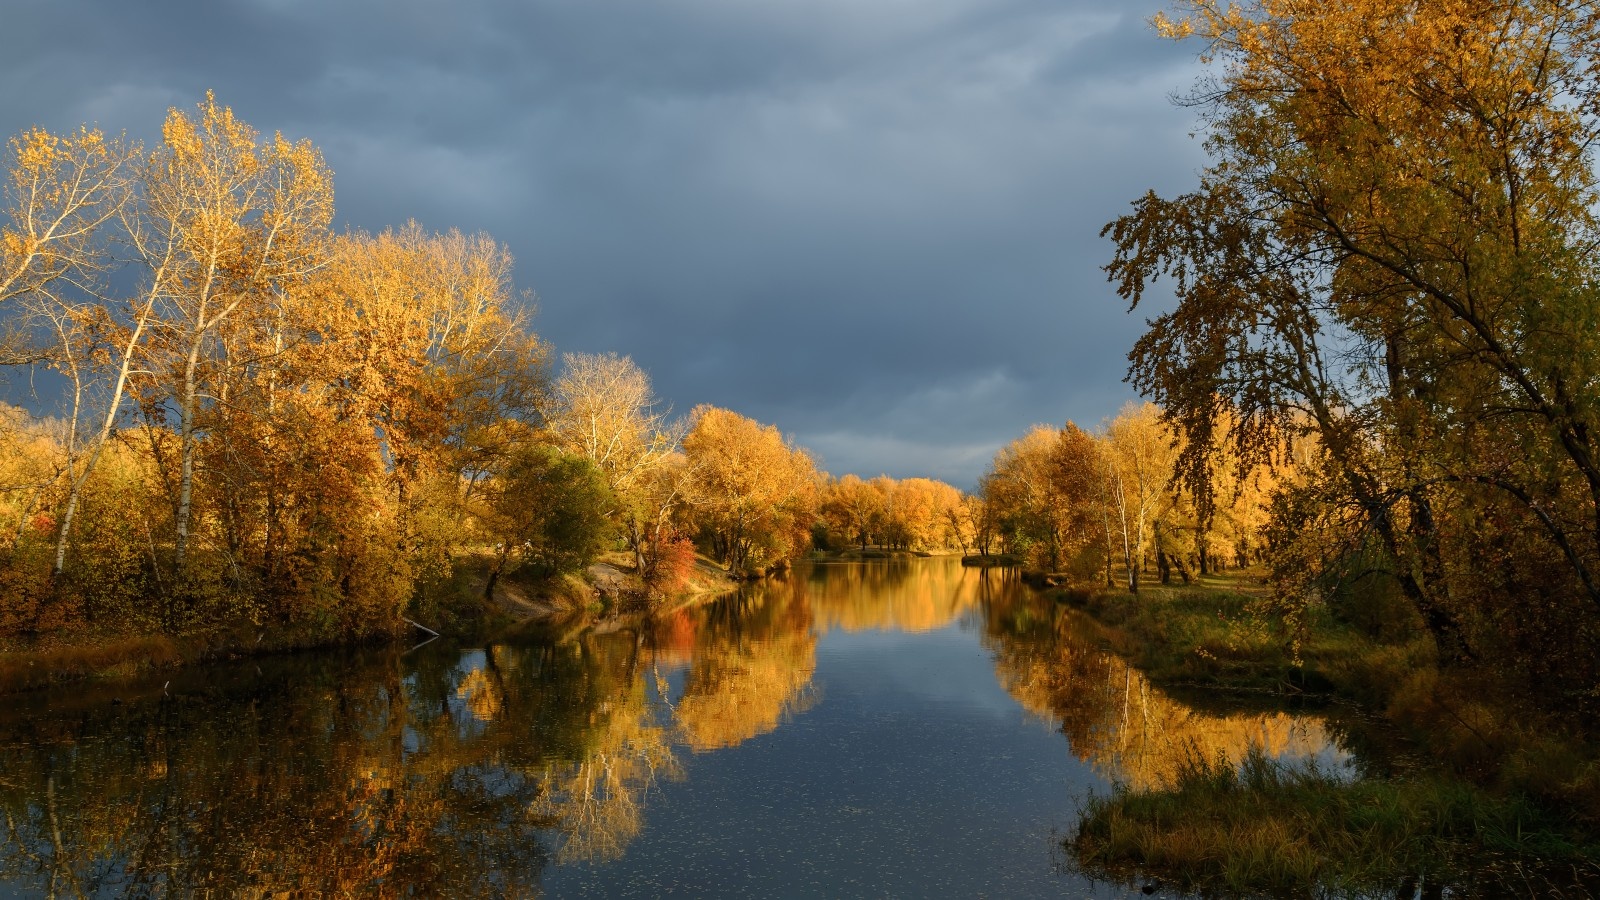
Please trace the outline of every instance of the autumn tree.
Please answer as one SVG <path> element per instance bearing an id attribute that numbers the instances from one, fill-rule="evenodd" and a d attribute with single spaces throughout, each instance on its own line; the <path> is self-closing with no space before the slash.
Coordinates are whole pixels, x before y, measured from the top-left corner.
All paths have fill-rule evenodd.
<path id="1" fill-rule="evenodd" d="M 951 511 L 958 508 L 961 500 L 960 492 L 950 485 L 931 479 L 914 477 L 889 482 L 885 492 L 888 498 L 888 526 L 892 544 L 908 549 L 922 551 L 945 549 L 953 544 L 949 527 Z"/>
<path id="2" fill-rule="evenodd" d="M 484 482 L 528 442 L 547 400 L 546 347 L 528 326 L 528 309 L 518 301 L 512 282 L 512 259 L 506 248 L 486 235 L 430 234 L 414 223 L 373 236 L 359 233 L 342 236 L 335 242 L 336 259 L 307 284 L 307 301 L 313 313 L 303 352 L 306 369 L 326 381 L 322 400 L 340 421 L 357 423 L 371 436 L 387 482 L 383 503 L 392 509 L 397 548 L 438 578 L 448 573 L 450 552 L 462 542 L 463 522 L 481 496 Z"/>
<path id="3" fill-rule="evenodd" d="M 138 243 L 144 265 L 150 270 L 159 310 L 148 353 L 160 387 L 146 401 L 171 400 L 178 418 L 177 474 L 174 502 L 174 559 L 181 570 L 190 551 L 196 473 L 205 409 L 222 391 L 203 389 L 232 342 L 225 329 L 247 314 L 264 315 L 290 288 L 325 262 L 322 250 L 332 213 L 331 176 L 316 149 L 307 141 L 292 143 L 279 135 L 262 145 L 258 134 L 209 94 L 194 116 L 173 108 L 163 127 L 163 140 L 146 164 L 140 198 L 150 240 Z"/>
<path id="4" fill-rule="evenodd" d="M 84 299 L 85 288 L 95 285 L 109 266 L 103 236 L 127 201 L 136 149 L 85 126 L 62 136 L 35 127 L 8 141 L 6 157 L 7 173 L 4 190 L 4 224 L 0 226 L 0 312 L 20 303 L 70 316 L 73 299 Z M 27 333 L 27 318 L 12 318 L 7 340 L 0 342 L 0 365 L 34 362 L 48 355 Z"/>
<path id="5" fill-rule="evenodd" d="M 595 561 L 609 537 L 610 525 L 605 514 L 614 501 L 603 473 L 585 457 L 565 453 L 554 448 L 535 445 L 520 449 L 490 487 L 488 529 L 499 545 L 484 591 L 491 598 L 495 584 L 513 559 L 558 574 L 577 571 Z"/>
<path id="6" fill-rule="evenodd" d="M 744 573 L 786 563 L 806 547 L 818 504 L 816 467 L 808 453 L 789 442 L 772 426 L 765 426 L 729 410 L 701 404 L 690 415 L 690 428 L 683 445 L 692 485 L 689 515 L 696 529 L 704 534 L 717 557 L 734 573 Z"/>
<path id="7" fill-rule="evenodd" d="M 961 524 L 970 538 L 971 544 L 980 556 L 989 556 L 997 534 L 994 510 L 988 499 L 988 479 L 980 479 L 978 492 L 964 497 L 961 515 Z"/>
<path id="8" fill-rule="evenodd" d="M 1166 552 L 1159 547 L 1163 531 L 1171 538 L 1177 530 L 1172 514 L 1177 502 L 1171 490 L 1174 476 L 1174 455 L 1171 437 L 1161 418 L 1161 411 L 1154 405 L 1129 403 L 1106 427 L 1106 463 L 1122 532 L 1129 591 L 1137 592 L 1140 574 L 1146 566 L 1151 549 Z"/>
<path id="9" fill-rule="evenodd" d="M 1064 563 L 1071 563 L 1072 574 L 1086 578 L 1105 557 L 1103 546 L 1098 539 L 1103 531 L 1107 513 L 1103 503 L 1103 450 L 1095 437 L 1069 421 L 1059 430 L 1049 463 L 1056 501 L 1064 507 L 1055 514 L 1061 519 Z"/>
<path id="10" fill-rule="evenodd" d="M 671 538 L 670 524 L 673 511 L 683 496 L 672 469 L 685 426 L 672 420 L 654 396 L 648 376 L 629 357 L 612 354 L 566 354 L 563 358 L 563 372 L 554 385 L 548 428 L 565 451 L 586 457 L 604 476 L 617 505 L 611 513 L 635 558 L 636 568 L 642 573 L 652 568 L 662 544 Z"/>
<path id="11" fill-rule="evenodd" d="M 0 363 L 47 362 L 67 379 L 70 393 L 63 416 L 66 426 L 61 448 L 60 475 L 68 486 L 66 507 L 60 514 L 54 574 L 59 574 L 78 497 L 104 446 L 110 425 L 91 430 L 82 419 L 91 413 L 91 396 L 115 350 L 116 332 L 108 304 L 102 300 L 106 278 L 115 265 L 108 243 L 129 206 L 140 149 L 86 127 L 62 136 L 34 128 L 9 141 L 3 217 L 0 227 L 0 313 L 6 314 L 5 336 L 0 339 Z M 130 355 L 124 347 L 111 407 L 118 405 Z"/>
<path id="12" fill-rule="evenodd" d="M 29 509 L 28 556 L 7 560 L 7 582 L 30 585 L 40 529 L 52 532 L 50 595 L 67 604 L 34 622 L 58 621 L 68 607 L 117 615 L 117 627 L 144 628 L 153 609 L 157 626 L 176 631 L 246 619 L 304 626 L 319 638 L 391 629 L 419 583 L 448 580 L 451 553 L 475 538 L 469 526 L 485 500 L 485 486 L 535 435 L 548 396 L 544 345 L 527 327 L 528 308 L 512 290 L 510 254 L 487 236 L 432 235 L 415 225 L 377 235 L 331 235 L 331 178 L 312 144 L 262 137 L 209 95 L 194 111 L 171 110 L 159 143 L 146 152 L 85 130 L 63 138 L 32 130 L 13 142 L 0 249 L 0 314 L 65 376 L 68 397 L 59 426 L 50 425 L 48 472 L 14 488 Z"/>
<path id="13" fill-rule="evenodd" d="M 80 428 L 89 405 L 89 395 L 102 368 L 98 358 L 109 355 L 108 314 L 98 295 L 112 263 L 106 240 L 128 203 L 137 149 L 88 128 L 62 137 L 34 128 L 9 143 L 9 176 L 5 191 L 5 226 L 0 227 L 0 311 L 12 306 L 8 329 L 0 341 L 0 364 L 45 361 L 66 378 L 71 393 L 65 412 L 66 431 L 62 445 L 61 476 L 70 484 L 68 505 L 62 516 L 54 574 L 58 576 L 83 472 L 91 471 L 107 434 L 90 434 L 87 449 Z"/>
<path id="14" fill-rule="evenodd" d="M 1094 537 L 1100 491 L 1096 464 L 1100 458 L 1091 438 L 1070 422 L 1063 430 L 1037 424 L 1022 437 L 999 449 L 981 484 L 985 514 L 993 521 L 1012 551 L 1029 557 L 1034 564 L 1056 572 L 1088 548 Z"/>
<path id="15" fill-rule="evenodd" d="M 907 506 L 911 499 L 895 479 L 880 474 L 868 483 L 881 499 L 875 531 L 879 543 L 890 549 L 904 549 L 908 547 L 911 539 L 910 528 L 911 518 L 916 512 Z"/>
<path id="16" fill-rule="evenodd" d="M 860 550 L 865 551 L 877 532 L 883 515 L 884 496 L 874 483 L 864 480 L 853 474 L 847 474 L 835 480 L 830 480 L 824 489 L 820 512 L 830 531 L 848 541 L 858 544 Z"/>
<path id="17" fill-rule="evenodd" d="M 830 533 L 856 544 L 864 551 L 870 543 L 875 542 L 889 549 L 923 551 L 964 548 L 970 529 L 966 519 L 961 492 L 948 484 L 928 478 L 893 479 L 885 475 L 867 480 L 848 474 L 838 479 L 828 479 L 822 489 L 820 514 Z"/>
<path id="18" fill-rule="evenodd" d="M 1049 460 L 1056 436 L 1056 430 L 1047 425 L 1036 425 L 1023 436 L 1002 447 L 997 453 L 983 481 L 984 496 L 997 514 L 1001 532 L 1011 552 L 1032 556 L 1035 544 L 1043 546 L 1042 563 L 1052 567 L 1059 562 L 1061 549 L 1060 529 L 1053 513 L 1055 508 Z"/>
<path id="19" fill-rule="evenodd" d="M 1203 507 L 1209 499 L 1215 448 L 1230 442 L 1243 469 L 1269 461 L 1296 429 L 1314 435 L 1328 469 L 1329 498 L 1354 508 L 1445 656 L 1457 659 L 1489 653 L 1585 685 L 1592 668 L 1542 660 L 1594 659 L 1594 653 L 1520 652 L 1582 640 L 1600 597 L 1600 471 L 1597 328 L 1594 136 L 1600 129 L 1600 11 L 1568 0 L 1451 0 L 1423 5 L 1389 0 L 1234 5 L 1192 0 L 1178 21 L 1160 20 L 1166 36 L 1197 39 L 1216 70 L 1192 99 L 1205 110 L 1212 161 L 1191 193 L 1168 200 L 1149 194 L 1106 230 L 1118 247 L 1108 270 L 1123 296 L 1137 305 L 1157 276 L 1171 276 L 1178 308 L 1155 318 L 1132 354 L 1132 380 L 1161 404 L 1184 440 L 1179 472 Z"/>

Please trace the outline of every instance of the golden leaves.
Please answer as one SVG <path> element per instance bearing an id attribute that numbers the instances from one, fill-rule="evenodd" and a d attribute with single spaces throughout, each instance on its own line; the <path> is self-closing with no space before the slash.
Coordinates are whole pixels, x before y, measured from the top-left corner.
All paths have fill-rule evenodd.
<path id="1" fill-rule="evenodd" d="M 737 573 L 785 562 L 808 541 L 808 531 L 817 509 L 816 467 L 806 450 L 791 445 L 774 426 L 765 426 L 729 410 L 702 404 L 691 413 L 691 428 L 683 443 L 691 478 L 690 500 L 696 522 L 714 534 L 723 562 Z"/>
<path id="2" fill-rule="evenodd" d="M 1151 17 L 1150 24 L 1160 37 L 1173 40 L 1180 40 L 1193 36 L 1196 30 L 1193 20 L 1187 17 L 1174 20 L 1163 11 Z"/>
<path id="3" fill-rule="evenodd" d="M 83 281 L 104 266 L 95 243 L 102 226 L 125 205 L 129 180 L 126 171 L 137 149 L 105 138 L 100 132 L 85 127 L 63 136 L 35 128 L 13 138 L 6 145 L 10 159 L 3 215 L 8 224 L 0 232 L 0 300 L 31 295 L 36 299 L 53 284 L 72 274 Z"/>

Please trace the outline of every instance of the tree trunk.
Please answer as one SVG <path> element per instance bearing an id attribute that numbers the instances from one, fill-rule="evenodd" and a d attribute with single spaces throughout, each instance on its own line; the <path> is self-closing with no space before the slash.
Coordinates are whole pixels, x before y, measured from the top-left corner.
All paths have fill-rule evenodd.
<path id="1" fill-rule="evenodd" d="M 53 575 L 60 576 L 63 572 L 69 537 L 79 499 L 84 485 L 93 471 L 115 423 L 130 373 L 133 355 L 153 309 L 155 297 L 153 291 L 147 299 L 145 306 L 136 320 L 135 326 L 123 351 L 122 358 L 107 409 L 93 448 L 80 471 L 71 483 L 67 503 L 58 532 Z"/>
<path id="2" fill-rule="evenodd" d="M 187 358 L 182 396 L 180 400 L 180 479 L 176 523 L 175 563 L 180 571 L 185 565 L 189 541 L 189 520 L 191 515 L 196 444 L 195 435 L 195 416 L 198 390 L 197 383 L 198 365 L 203 333 L 196 334 Z"/>

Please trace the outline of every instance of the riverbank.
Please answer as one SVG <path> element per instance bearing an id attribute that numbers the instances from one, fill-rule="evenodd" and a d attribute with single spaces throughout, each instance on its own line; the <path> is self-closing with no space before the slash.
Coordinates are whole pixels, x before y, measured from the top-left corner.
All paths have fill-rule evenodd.
<path id="1" fill-rule="evenodd" d="M 1266 589 L 1247 575 L 1208 576 L 1188 586 L 1144 586 L 1136 597 L 1124 591 L 1054 591 L 1052 596 L 1087 613 L 1105 643 L 1138 666 L 1155 683 L 1178 688 L 1305 697 L 1360 706 L 1391 739 L 1407 744 L 1409 762 L 1356 780 L 1313 770 L 1291 770 L 1259 757 L 1239 767 L 1196 758 L 1163 788 L 1144 792 L 1122 788 L 1085 804 L 1069 848 L 1087 869 L 1126 883 L 1155 877 L 1201 893 L 1305 895 L 1320 891 L 1394 891 L 1409 878 L 1420 884 L 1444 881 L 1469 895 L 1510 884 L 1542 896 L 1589 896 L 1600 891 L 1600 756 L 1584 724 L 1529 703 L 1526 690 L 1477 672 L 1439 668 L 1427 638 L 1318 606 L 1308 610 L 1297 643 L 1285 628 L 1257 614 Z"/>
<path id="2" fill-rule="evenodd" d="M 813 550 L 808 557 L 813 561 L 837 562 L 842 561 L 869 561 L 893 559 L 921 559 L 952 556 L 959 555 L 960 551 L 954 550 L 932 551 L 870 547 L 866 549 L 850 548 L 835 550 Z"/>
<path id="3" fill-rule="evenodd" d="M 25 642 L 14 639 L 0 646 L 0 695 L 53 688 L 88 681 L 111 681 L 137 678 L 153 673 L 224 661 L 268 656 L 340 646 L 363 646 L 373 644 L 374 640 L 338 643 L 303 639 L 265 629 L 241 627 L 222 632 L 174 636 L 79 632 L 66 636 L 44 635 Z M 418 640 L 428 639 L 428 634 L 415 629 Z M 404 625 L 396 633 L 412 632 L 413 626 Z"/>
<path id="4" fill-rule="evenodd" d="M 498 581 L 491 597 L 485 597 L 490 561 L 487 556 L 467 555 L 458 560 L 451 577 L 427 594 L 410 616 L 396 623 L 390 633 L 397 643 L 425 641 L 436 634 L 464 641 L 477 640 L 526 622 L 581 619 L 591 622 L 621 615 L 648 615 L 705 601 L 737 588 L 737 583 L 709 558 L 699 557 L 680 589 L 672 597 L 645 607 L 636 601 L 643 594 L 637 578 L 620 559 L 602 561 L 581 574 L 542 579 L 503 578 Z M 132 635 L 110 631 L 51 633 L 0 640 L 0 695 L 52 688 L 84 681 L 115 681 L 215 662 L 344 646 L 367 645 L 382 641 L 332 642 L 288 630 L 244 623 L 230 628 L 182 635 Z"/>
<path id="5" fill-rule="evenodd" d="M 1011 567 L 1020 566 L 1024 563 L 1021 557 L 1009 554 L 973 554 L 963 556 L 961 561 L 963 566 L 982 568 Z"/>
<path id="6" fill-rule="evenodd" d="M 1410 635 L 1387 638 L 1374 636 L 1322 606 L 1309 610 L 1298 641 L 1282 626 L 1259 615 L 1255 608 L 1268 592 L 1259 579 L 1242 573 L 1201 576 L 1189 585 L 1143 584 L 1137 596 L 1120 589 L 1089 591 L 1078 588 L 1055 589 L 1050 595 L 1085 612 L 1099 627 L 1106 644 L 1137 665 L 1153 681 L 1164 686 L 1344 699 L 1370 706 L 1385 703 L 1394 689 L 1415 673 L 1435 669 L 1434 653 L 1425 637 Z"/>
<path id="7" fill-rule="evenodd" d="M 1257 751 L 1237 767 L 1227 762 L 1193 760 L 1170 789 L 1145 792 L 1116 789 L 1110 796 L 1091 798 L 1080 812 L 1079 828 L 1069 844 L 1086 872 L 1132 885 L 1154 878 L 1208 896 L 1416 896 L 1486 896 L 1591 897 L 1600 885 L 1593 835 L 1575 830 L 1562 814 L 1523 795 L 1501 795 L 1469 783 L 1435 774 L 1395 779 L 1348 779 L 1335 773 L 1280 765 Z"/>

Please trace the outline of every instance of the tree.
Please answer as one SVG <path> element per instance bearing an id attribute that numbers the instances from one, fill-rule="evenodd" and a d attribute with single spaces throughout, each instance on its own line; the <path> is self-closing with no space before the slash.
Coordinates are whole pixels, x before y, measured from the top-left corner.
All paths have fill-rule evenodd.
<path id="1" fill-rule="evenodd" d="M 1063 504 L 1063 559 L 1076 563 L 1074 575 L 1085 576 L 1098 564 L 1096 557 L 1102 555 L 1091 551 L 1098 543 L 1096 539 L 1105 521 L 1105 511 L 1102 501 L 1103 493 L 1101 447 L 1094 437 L 1069 420 L 1059 432 L 1051 460 L 1051 475 L 1059 502 Z"/>
<path id="2" fill-rule="evenodd" d="M 1174 472 L 1172 441 L 1161 419 L 1161 411 L 1152 404 L 1129 403 L 1106 429 L 1108 463 L 1116 492 L 1115 499 L 1122 524 L 1129 590 L 1137 594 L 1140 572 L 1146 567 L 1152 537 L 1158 524 L 1174 504 L 1169 488 Z"/>
<path id="3" fill-rule="evenodd" d="M 547 354 L 512 289 L 510 254 L 488 236 L 432 235 L 413 224 L 377 235 L 331 235 L 332 179 L 311 143 L 263 138 L 209 94 L 196 110 L 170 110 L 159 142 L 147 152 L 86 129 L 62 137 L 33 129 L 11 142 L 0 222 L 0 321 L 9 329 L 0 362 L 42 361 L 60 371 L 66 387 L 62 418 L 35 423 L 0 415 L 0 445 L 44 453 L 25 467 L 8 465 L 3 501 L 11 552 L 4 555 L 4 628 L 53 628 L 72 621 L 101 621 L 129 631 L 226 627 L 242 621 L 293 625 L 314 641 L 393 629 L 401 610 L 451 574 L 450 554 L 468 540 L 497 478 L 536 437 L 548 404 Z M 129 428 L 130 398 L 141 415 Z"/>
<path id="4" fill-rule="evenodd" d="M 635 557 L 636 568 L 645 571 L 656 543 L 667 537 L 672 508 L 682 498 L 670 479 L 658 477 L 656 470 L 670 463 L 683 436 L 683 424 L 671 421 L 667 412 L 659 409 L 647 375 L 627 356 L 568 354 L 563 356 L 563 373 L 554 386 L 554 401 L 548 419 L 548 427 L 563 450 L 586 457 L 604 476 L 618 505 L 612 514 Z"/>
<path id="5" fill-rule="evenodd" d="M 865 551 L 883 514 L 884 497 L 873 482 L 866 481 L 853 474 L 848 474 L 829 482 L 824 489 L 821 514 L 832 530 L 847 540 L 857 543 L 861 550 Z"/>
<path id="6" fill-rule="evenodd" d="M 980 478 L 978 493 L 964 497 L 963 512 L 963 521 L 971 536 L 972 544 L 980 556 L 989 556 L 996 537 L 998 529 L 995 519 L 995 512 L 989 500 L 989 477 Z"/>
<path id="7" fill-rule="evenodd" d="M 1054 491 L 1050 460 L 1057 436 L 1056 429 L 1046 425 L 1035 425 L 1022 437 L 998 450 L 983 483 L 986 501 L 993 507 L 1003 536 L 1011 552 L 1037 556 L 1039 563 L 1053 570 L 1059 565 L 1062 542 L 1060 524 L 1056 515 Z"/>
<path id="8" fill-rule="evenodd" d="M 386 471 L 403 552 L 424 555 L 430 569 L 444 570 L 449 549 L 459 543 L 461 521 L 485 478 L 527 444 L 547 402 L 546 346 L 528 327 L 528 310 L 515 302 L 510 251 L 487 235 L 429 234 L 414 222 L 373 236 L 359 233 L 343 236 L 334 243 L 335 260 L 307 285 L 308 320 L 303 366 L 327 383 L 327 400 L 341 420 L 359 422 L 373 434 Z"/>
<path id="9" fill-rule="evenodd" d="M 1056 572 L 1090 544 L 1098 505 L 1098 476 L 1093 463 L 1100 458 L 1090 437 L 1070 422 L 1062 429 L 1037 424 L 1025 435 L 1000 449 L 980 485 L 985 513 L 994 520 L 1014 551 L 1032 556 L 1034 563 Z"/>
<path id="10" fill-rule="evenodd" d="M 4 191 L 4 226 L 0 228 L 0 309 L 13 305 L 13 301 L 32 300 L 38 309 L 59 309 L 70 302 L 67 298 L 90 286 L 109 264 L 100 237 L 127 202 L 131 163 L 137 150 L 86 127 L 65 136 L 34 128 L 7 142 L 8 176 Z M 48 355 L 30 341 L 25 327 L 11 331 L 0 345 L 0 365 L 35 362 Z"/>
<path id="11" fill-rule="evenodd" d="M 595 561 L 611 532 L 604 513 L 613 500 L 602 473 L 588 459 L 543 446 L 529 446 L 517 452 L 490 492 L 488 530 L 500 545 L 484 591 L 490 598 L 496 583 L 514 554 L 521 562 L 537 564 L 548 573 L 560 574 L 578 571 Z"/>
<path id="12" fill-rule="evenodd" d="M 1600 130 L 1600 10 L 1569 0 L 1450 0 L 1422 5 L 1396 0 L 1342 0 L 1318 5 L 1271 0 L 1249 5 L 1193 0 L 1182 20 L 1159 22 L 1168 37 L 1200 39 L 1221 70 L 1192 99 L 1206 110 L 1212 162 L 1194 192 L 1170 200 L 1148 195 L 1106 229 L 1118 246 L 1107 272 L 1135 306 L 1156 276 L 1172 276 L 1179 300 L 1176 310 L 1157 317 L 1131 354 L 1133 382 L 1160 403 L 1183 440 L 1178 472 L 1208 517 L 1217 447 L 1228 442 L 1242 471 L 1271 461 L 1297 431 L 1317 438 L 1337 501 L 1355 508 L 1445 657 L 1460 660 L 1501 644 L 1504 660 L 1533 659 L 1504 645 L 1548 639 L 1570 645 L 1600 602 L 1594 568 L 1600 556 L 1600 315 L 1593 136 Z M 1506 597 L 1543 597 L 1517 626 Z M 1561 677 L 1586 683 L 1592 667 L 1559 665 Z"/>
<path id="13" fill-rule="evenodd" d="M 134 244 L 151 273 L 152 291 L 160 310 L 150 352 L 163 388 L 178 410 L 179 473 L 175 502 L 175 561 L 181 570 L 190 548 L 194 487 L 209 364 L 223 359 L 231 342 L 223 330 L 242 311 L 262 315 L 298 282 L 324 263 L 322 249 L 332 212 L 331 174 L 310 142 L 291 143 L 279 135 L 262 147 L 256 132 L 208 94 L 194 118 L 177 109 L 171 110 L 163 127 L 163 141 L 145 165 L 141 187 L 142 212 L 149 237 Z"/>
<path id="14" fill-rule="evenodd" d="M 691 517 L 724 565 L 734 573 L 756 572 L 771 566 L 785 564 L 808 544 L 810 526 L 817 509 L 817 472 L 809 454 L 785 440 L 775 427 L 763 425 L 729 410 L 702 404 L 690 413 L 690 429 L 682 444 L 691 474 Z"/>
<path id="15" fill-rule="evenodd" d="M 895 517 L 893 527 L 896 533 L 902 537 L 901 544 L 908 549 L 922 551 L 944 549 L 950 545 L 948 531 L 949 511 L 959 506 L 961 493 L 953 487 L 937 480 L 923 478 L 909 478 L 891 482 L 889 492 Z"/>
<path id="16" fill-rule="evenodd" d="M 97 461 L 111 426 L 106 424 L 85 443 L 78 432 L 98 370 L 100 351 L 108 351 L 116 330 L 109 327 L 109 314 L 96 295 L 111 263 L 105 236 L 128 207 L 138 149 L 87 127 L 65 136 L 33 128 L 8 143 L 9 168 L 5 192 L 4 226 L 0 228 L 0 309 L 11 307 L 7 334 L 0 341 L 0 363 L 18 364 L 46 360 L 66 377 L 71 388 L 61 474 L 69 485 L 67 502 L 59 521 L 54 575 L 61 572 L 71 525 L 83 483 Z M 126 380 L 129 355 L 125 348 L 107 419 L 113 422 Z M 32 332 L 41 327 L 47 336 L 41 343 Z"/>

